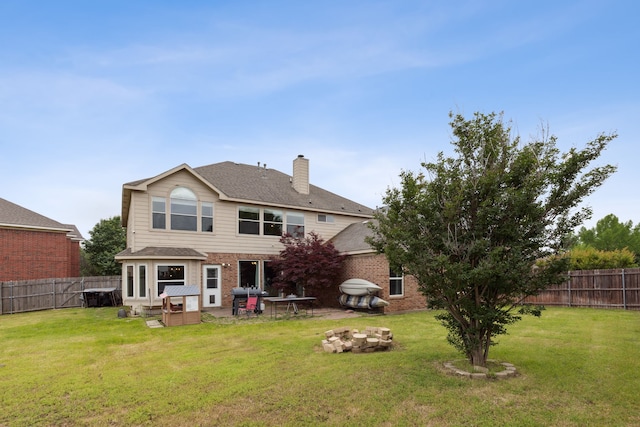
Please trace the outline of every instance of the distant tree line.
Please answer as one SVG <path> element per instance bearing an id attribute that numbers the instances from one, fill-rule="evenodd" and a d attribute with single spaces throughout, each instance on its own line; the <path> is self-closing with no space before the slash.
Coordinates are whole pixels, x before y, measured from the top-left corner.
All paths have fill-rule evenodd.
<path id="1" fill-rule="evenodd" d="M 640 261 L 640 223 L 634 226 L 632 221 L 622 222 L 613 214 L 609 214 L 597 222 L 595 227 L 589 229 L 582 227 L 572 239 L 572 245 L 569 253 L 571 270 L 583 270 L 639 267 Z"/>

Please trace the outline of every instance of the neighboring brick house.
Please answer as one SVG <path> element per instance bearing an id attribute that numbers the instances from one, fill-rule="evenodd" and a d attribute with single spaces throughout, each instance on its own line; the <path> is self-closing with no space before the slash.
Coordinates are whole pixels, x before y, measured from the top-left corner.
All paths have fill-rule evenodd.
<path id="1" fill-rule="evenodd" d="M 1 198 L 0 199 L 0 281 L 10 281 L 51 278 L 76 277 L 80 276 L 80 243 L 83 239 L 75 226 L 63 224 Z"/>
<path id="2" fill-rule="evenodd" d="M 339 252 L 347 256 L 345 261 L 341 280 L 356 278 L 367 280 L 382 287 L 379 296 L 390 304 L 380 310 L 387 313 L 423 309 L 427 307 L 426 298 L 418 289 L 417 282 L 413 276 L 406 276 L 392 271 L 386 258 L 383 254 L 378 254 L 366 243 L 365 238 L 374 234 L 368 224 L 370 220 L 365 220 L 350 225 L 330 240 Z"/>
<path id="3" fill-rule="evenodd" d="M 115 257 L 123 266 L 123 305 L 131 307 L 134 313 L 162 305 L 160 295 L 166 285 L 199 285 L 202 291 L 202 307 L 232 307 L 232 289 L 238 287 L 256 287 L 276 296 L 277 291 L 270 286 L 273 273 L 269 266 L 269 259 L 282 251 L 280 237 L 285 232 L 303 236 L 313 231 L 326 241 L 335 236 L 350 225 L 373 218 L 373 209 L 309 184 L 309 160 L 300 155 L 293 162 L 293 174 L 289 175 L 263 166 L 223 162 L 195 168 L 183 164 L 154 177 L 123 184 L 122 224 L 127 230 L 127 248 Z M 324 304 L 337 304 L 337 285 L 333 294 L 317 295 Z M 388 270 L 381 283 L 389 283 Z M 392 309 L 401 306 L 399 296 Z"/>

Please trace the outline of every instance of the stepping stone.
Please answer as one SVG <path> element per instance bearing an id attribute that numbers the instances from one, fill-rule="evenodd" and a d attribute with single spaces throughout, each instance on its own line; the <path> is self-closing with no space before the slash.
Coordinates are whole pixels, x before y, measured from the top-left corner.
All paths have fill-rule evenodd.
<path id="1" fill-rule="evenodd" d="M 161 328 L 165 326 L 158 320 L 150 320 L 146 322 L 146 323 L 149 328 Z"/>

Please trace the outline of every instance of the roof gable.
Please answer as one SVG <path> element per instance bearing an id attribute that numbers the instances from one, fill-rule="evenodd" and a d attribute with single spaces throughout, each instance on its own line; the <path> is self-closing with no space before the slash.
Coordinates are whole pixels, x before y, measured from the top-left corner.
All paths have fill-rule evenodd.
<path id="1" fill-rule="evenodd" d="M 116 260 L 133 259 L 186 259 L 191 260 L 195 259 L 204 260 L 208 259 L 206 255 L 192 248 L 174 247 L 146 247 L 134 252 L 131 248 L 127 248 L 114 256 Z"/>

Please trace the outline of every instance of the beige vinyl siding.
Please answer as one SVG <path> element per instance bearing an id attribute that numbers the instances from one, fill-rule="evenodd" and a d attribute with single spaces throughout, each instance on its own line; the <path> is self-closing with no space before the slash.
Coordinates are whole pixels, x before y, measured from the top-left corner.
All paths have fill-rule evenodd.
<path id="1" fill-rule="evenodd" d="M 214 191 L 185 171 L 181 171 L 149 186 L 146 192 L 132 192 L 131 211 L 135 219 L 135 235 L 132 240 L 136 243 L 131 245 L 133 251 L 139 250 L 145 247 L 159 246 L 166 247 L 192 247 L 196 249 L 207 244 L 203 240 L 211 239 L 216 232 L 217 226 L 217 206 L 218 196 Z M 198 201 L 198 228 L 200 228 L 201 208 L 201 202 L 210 202 L 214 204 L 214 222 L 213 233 L 197 231 L 179 231 L 170 229 L 170 205 L 169 198 L 172 190 L 180 186 L 188 188 L 195 193 Z M 161 197 L 167 200 L 166 208 L 167 224 L 167 229 L 153 229 L 151 221 L 151 203 L 152 197 Z"/>
<path id="2" fill-rule="evenodd" d="M 325 241 L 329 240 L 349 225 L 355 222 L 362 222 L 366 220 L 365 218 L 349 216 L 333 213 L 334 221 L 333 223 L 326 223 L 318 222 L 317 219 L 318 212 L 311 212 L 306 215 L 305 220 L 309 230 L 315 230 Z"/>
<path id="3" fill-rule="evenodd" d="M 222 201 L 214 191 L 184 170 L 150 185 L 146 192 L 134 191 L 132 195 L 128 231 L 128 240 L 133 252 L 147 247 L 189 247 L 204 253 L 236 253 L 277 254 L 282 248 L 278 236 L 248 235 L 238 234 L 238 207 L 243 206 L 273 209 L 303 213 L 305 218 L 305 233 L 315 231 L 326 241 L 353 222 L 363 221 L 364 218 L 332 213 L 335 219 L 334 223 L 317 223 L 317 211 L 305 211 L 291 207 L 263 206 L 257 204 Z M 200 202 L 213 202 L 213 233 L 207 232 L 180 231 L 167 229 L 153 229 L 151 222 L 151 198 L 155 196 L 168 199 L 171 191 L 178 186 L 187 187 L 195 193 L 198 200 L 199 221 L 201 212 Z M 167 202 L 166 213 L 168 218 L 170 214 L 170 206 Z"/>
<path id="4" fill-rule="evenodd" d="M 135 234 L 134 235 L 135 210 L 133 205 L 132 203 L 129 207 L 129 213 L 127 221 L 126 230 L 126 240 L 129 245 L 133 245 Z"/>

